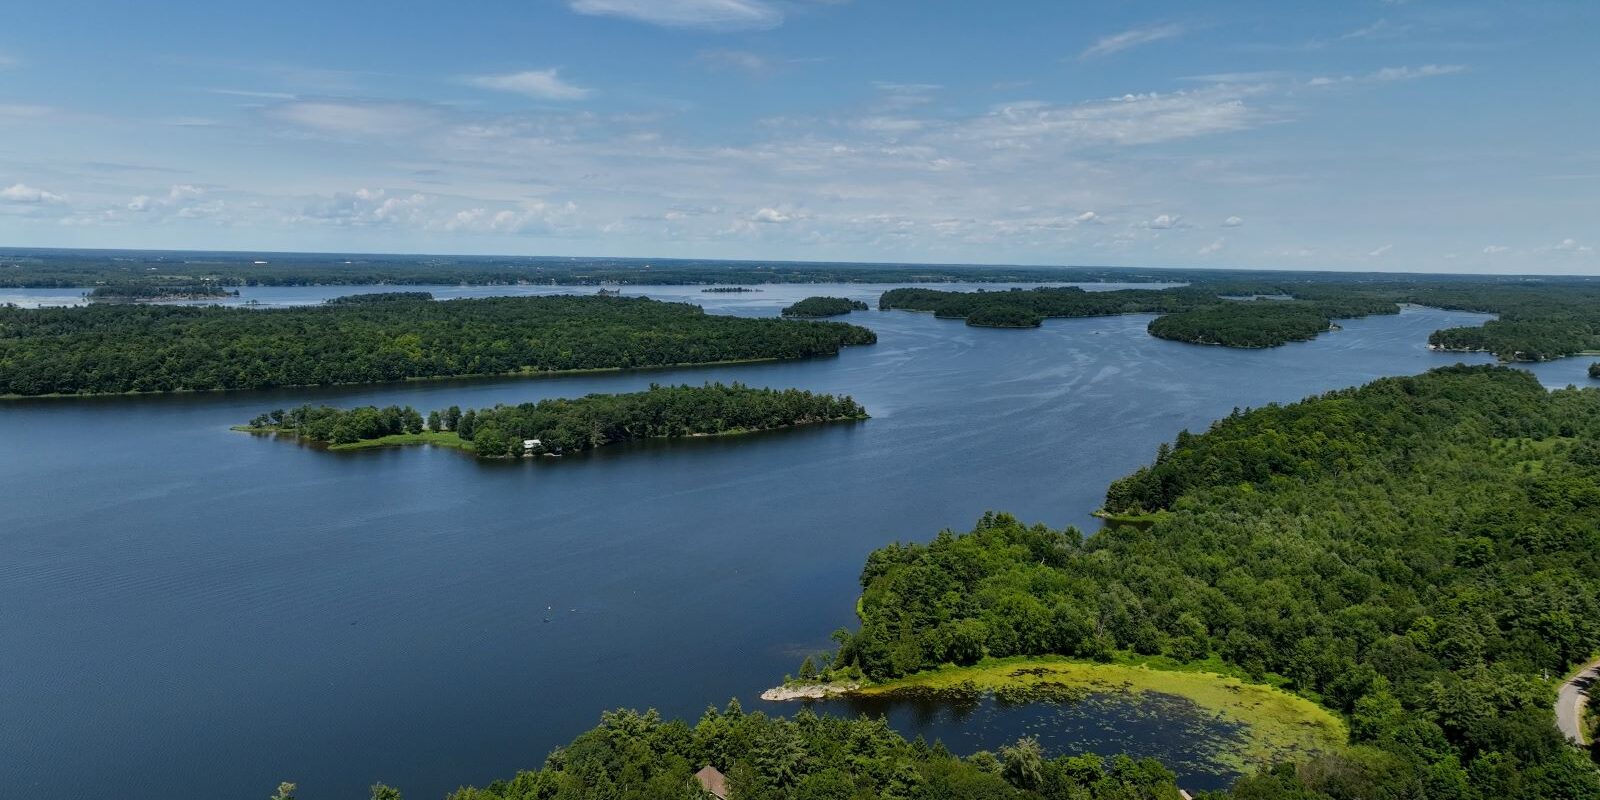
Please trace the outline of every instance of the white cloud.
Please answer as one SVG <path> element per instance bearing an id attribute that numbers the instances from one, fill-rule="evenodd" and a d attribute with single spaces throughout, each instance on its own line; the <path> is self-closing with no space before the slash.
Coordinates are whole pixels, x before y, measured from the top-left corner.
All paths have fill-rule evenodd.
<path id="1" fill-rule="evenodd" d="M 1373 23 L 1341 35 L 1339 39 L 1343 41 L 1358 40 L 1392 39 L 1403 35 L 1409 30 L 1407 26 L 1393 26 L 1385 19 L 1379 19 Z"/>
<path id="2" fill-rule="evenodd" d="M 175 184 L 170 186 L 165 196 L 156 197 L 146 194 L 135 195 L 118 209 L 108 211 L 108 216 L 117 217 L 122 212 L 145 215 L 147 219 L 163 219 L 173 217 L 188 219 L 211 218 L 220 217 L 228 207 L 223 201 L 207 199 L 207 189 L 191 184 Z"/>
<path id="3" fill-rule="evenodd" d="M 1393 245 L 1391 244 L 1385 244 L 1371 251 L 1366 255 L 1370 258 L 1377 258 L 1383 256 L 1392 249 Z"/>
<path id="4" fill-rule="evenodd" d="M 763 207 L 752 215 L 751 220 L 755 222 L 769 224 L 782 224 L 792 222 L 795 218 L 793 215 L 771 207 Z"/>
<path id="5" fill-rule="evenodd" d="M 1384 82 L 1408 80 L 1454 74 L 1466 71 L 1467 67 L 1463 65 L 1441 65 L 1429 64 L 1416 67 L 1391 67 L 1381 69 L 1371 74 L 1370 79 Z"/>
<path id="6" fill-rule="evenodd" d="M 1586 255 L 1594 253 L 1594 247 L 1583 244 L 1572 238 L 1567 238 L 1556 244 L 1540 249 L 1545 252 Z"/>
<path id="7" fill-rule="evenodd" d="M 57 203 L 62 202 L 66 199 L 61 195 L 21 183 L 16 183 L 7 188 L 0 190 L 0 202 L 21 203 Z"/>
<path id="8" fill-rule="evenodd" d="M 1444 65 L 1429 64 L 1418 66 L 1387 67 L 1363 76 L 1344 75 L 1340 76 L 1321 76 L 1310 79 L 1305 85 L 1312 87 L 1321 87 L 1362 82 L 1388 83 L 1457 74 L 1467 71 L 1466 65 Z"/>
<path id="9" fill-rule="evenodd" d="M 404 223 L 419 226 L 427 222 L 423 210 L 429 199 L 420 193 L 392 197 L 386 190 L 361 188 L 352 193 L 340 193 L 306 205 L 299 214 L 291 217 L 289 222 L 308 222 L 339 226 L 383 226 Z"/>
<path id="10" fill-rule="evenodd" d="M 1111 55 L 1135 47 L 1177 37 L 1184 33 L 1184 28 L 1176 23 L 1157 26 L 1133 29 L 1101 38 L 1079 54 L 1080 61 Z"/>
<path id="11" fill-rule="evenodd" d="M 540 99 L 553 100 L 569 100 L 582 99 L 591 93 L 590 89 L 576 86 L 561 79 L 557 69 L 531 70 L 505 74 L 476 76 L 467 79 L 470 84 L 482 88 L 516 93 Z"/>
<path id="12" fill-rule="evenodd" d="M 1244 225 L 1244 220 L 1241 216 L 1233 215 L 1226 218 L 1222 223 L 1222 227 L 1238 227 Z"/>
<path id="13" fill-rule="evenodd" d="M 1076 146 L 1100 144 L 1140 145 L 1183 139 L 1207 134 L 1246 129 L 1269 120 L 1268 116 L 1247 106 L 1244 99 L 1258 90 L 1240 86 L 1220 85 L 1191 91 L 1136 94 L 1064 106 L 1032 101 L 1007 104 L 961 126 L 957 134 L 963 138 L 980 140 L 988 147 L 1028 148 L 1048 143 Z"/>
<path id="14" fill-rule="evenodd" d="M 1198 255 L 1209 255 L 1217 253 L 1224 249 L 1226 241 L 1225 238 L 1219 237 L 1212 242 L 1200 248 L 1197 252 Z"/>
<path id="15" fill-rule="evenodd" d="M 493 234 L 522 234 L 547 231 L 559 225 L 562 219 L 571 215 L 577 210 L 574 203 L 552 204 L 541 201 L 523 203 L 518 207 L 495 210 L 483 207 L 475 207 L 459 211 L 448 217 L 441 226 L 445 231 Z"/>
<path id="16" fill-rule="evenodd" d="M 1182 223 L 1182 216 L 1163 213 L 1145 223 L 1141 226 L 1154 230 L 1167 230 L 1180 227 Z"/>
<path id="17" fill-rule="evenodd" d="M 412 103 L 392 101 L 326 98 L 297 100 L 268 107 L 262 111 L 268 118 L 320 133 L 338 136 L 380 136 L 413 132 L 437 121 L 438 113 L 433 107 Z"/>
<path id="18" fill-rule="evenodd" d="M 1084 224 L 1099 221 L 1099 215 L 1094 211 L 1085 211 L 1073 218 L 1074 224 Z"/>
<path id="19" fill-rule="evenodd" d="M 1483 248 L 1482 252 L 1486 255 L 1497 255 L 1509 252 L 1511 248 L 1501 245 L 1488 245 Z"/>
<path id="20" fill-rule="evenodd" d="M 784 21 L 784 15 L 777 6 L 764 0 L 570 0 L 569 8 L 581 14 L 622 18 L 666 27 L 693 28 L 715 30 L 762 29 L 777 27 Z"/>

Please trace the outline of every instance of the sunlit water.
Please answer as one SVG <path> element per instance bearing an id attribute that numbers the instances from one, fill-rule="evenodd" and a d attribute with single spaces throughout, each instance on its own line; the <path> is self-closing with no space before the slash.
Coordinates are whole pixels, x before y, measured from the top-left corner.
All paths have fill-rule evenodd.
<path id="1" fill-rule="evenodd" d="M 1107 483 L 1145 462 L 1159 443 L 1231 411 L 1483 356 L 1437 355 L 1424 346 L 1434 328 L 1482 322 L 1485 316 L 1410 308 L 1403 315 L 1354 320 L 1314 341 L 1267 350 L 1233 350 L 1160 341 L 1144 333 L 1150 315 L 1049 321 L 1039 330 L 990 330 L 906 312 L 857 312 L 848 319 L 879 331 L 879 344 L 812 361 L 551 378 L 429 382 L 375 387 L 140 398 L 10 401 L 0 411 L 0 796 L 253 797 L 293 779 L 307 800 L 356 797 L 380 779 L 422 799 L 540 765 L 546 752 L 597 722 L 600 710 L 628 705 L 691 718 L 736 696 L 749 708 L 791 712 L 755 698 L 851 620 L 860 567 L 874 547 L 968 526 L 987 509 L 1008 510 L 1027 520 L 1089 528 Z M 874 414 L 871 421 L 745 437 L 621 446 L 555 462 L 482 463 L 452 450 L 408 449 L 332 454 L 227 430 L 263 410 L 306 402 L 481 406 L 711 380 L 852 394 Z M 965 753 L 1039 731 L 1052 752 L 1125 752 L 1169 758 L 1194 789 L 1219 783 L 1171 731 L 1187 730 L 1181 703 L 1156 714 L 1102 699 L 1068 707 L 939 709 L 909 702 L 876 707 L 908 734 L 923 733 Z M 702 303 L 715 312 L 765 316 L 810 293 L 875 299 L 883 286 L 768 286 L 756 294 L 707 294 L 694 287 L 629 287 L 626 292 Z M 262 303 L 316 302 L 349 287 L 260 290 Z M 1564 360 L 1537 368 L 1546 384 L 1584 383 L 1586 361 Z"/>

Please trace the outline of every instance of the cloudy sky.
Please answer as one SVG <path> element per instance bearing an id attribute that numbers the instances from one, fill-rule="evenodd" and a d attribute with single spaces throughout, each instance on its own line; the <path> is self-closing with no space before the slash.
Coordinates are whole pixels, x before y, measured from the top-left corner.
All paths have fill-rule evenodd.
<path id="1" fill-rule="evenodd" d="M 704 257 L 727 258 L 1600 273 L 1600 4 L 1589 0 L 1349 0 L 1334 2 L 1127 0 L 479 0 L 475 2 L 14 2 L 0 28 L 0 245 Z"/>

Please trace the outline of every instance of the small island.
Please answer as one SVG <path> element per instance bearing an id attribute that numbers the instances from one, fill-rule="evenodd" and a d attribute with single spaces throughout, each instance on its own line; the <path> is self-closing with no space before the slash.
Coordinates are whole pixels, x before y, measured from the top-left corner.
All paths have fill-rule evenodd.
<path id="1" fill-rule="evenodd" d="M 1308 341 L 1322 333 L 1336 328 L 1329 316 L 1315 304 L 1297 301 L 1264 299 L 1228 301 L 1218 305 L 1174 313 L 1157 318 L 1148 325 L 1147 331 L 1155 337 L 1187 343 L 1242 348 L 1259 348 L 1272 347 L 1295 341 Z"/>
<path id="2" fill-rule="evenodd" d="M 238 297 L 239 291 L 228 289 L 215 282 L 205 281 L 177 284 L 140 281 L 142 282 L 124 282 L 97 286 L 86 295 L 91 302 L 139 302 L 190 301 Z"/>
<path id="3" fill-rule="evenodd" d="M 306 405 L 287 411 L 280 409 L 261 414 L 237 430 L 251 433 L 285 435 L 338 450 L 425 444 L 452 447 L 476 453 L 481 458 L 517 458 L 527 456 L 559 456 L 637 439 L 722 436 L 829 422 L 865 420 L 869 414 L 849 396 L 834 396 L 793 389 L 752 388 L 741 384 L 712 383 L 701 386 L 651 386 L 647 391 L 619 394 L 593 394 L 575 399 L 549 399 L 534 403 L 462 411 L 457 405 L 424 414 L 409 406 L 339 408 Z"/>
<path id="4" fill-rule="evenodd" d="M 402 291 L 400 292 L 384 292 L 366 293 L 334 297 L 324 301 L 324 305 L 333 306 L 352 306 L 369 305 L 385 303 L 431 301 L 435 299 L 434 295 L 430 292 L 422 291 Z"/>
<path id="5" fill-rule="evenodd" d="M 825 296 L 814 296 L 806 298 L 783 309 L 781 313 L 783 317 L 806 318 L 819 318 L 843 315 L 859 310 L 869 310 L 870 306 L 865 302 L 844 298 Z"/>
<path id="6" fill-rule="evenodd" d="M 1592 379 L 1600 379 L 1600 362 L 1593 362 L 1588 368 L 1588 376 Z"/>

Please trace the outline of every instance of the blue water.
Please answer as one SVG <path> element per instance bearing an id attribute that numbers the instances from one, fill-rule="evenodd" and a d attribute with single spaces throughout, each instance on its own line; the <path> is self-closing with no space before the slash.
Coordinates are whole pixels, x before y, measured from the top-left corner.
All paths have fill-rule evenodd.
<path id="1" fill-rule="evenodd" d="M 690 718 L 737 695 L 746 706 L 807 654 L 829 648 L 828 632 L 851 623 L 860 565 L 874 547 L 969 526 L 989 508 L 1052 524 L 1088 526 L 1108 482 L 1146 462 L 1158 444 L 1232 410 L 1486 356 L 1437 355 L 1424 347 L 1430 330 L 1485 320 L 1485 316 L 1413 308 L 1400 315 L 1351 321 L 1314 341 L 1267 350 L 1234 350 L 1169 343 L 1144 334 L 1149 315 L 1049 321 L 1039 330 L 976 329 L 923 314 L 869 311 L 849 318 L 879 331 L 879 344 L 812 361 L 649 372 L 171 397 L 17 401 L 0 406 L 0 796 L 253 797 L 292 779 L 307 800 L 358 796 L 379 779 L 422 799 L 540 765 L 547 751 L 596 723 L 600 710 L 627 705 Z M 874 414 L 870 421 L 745 437 L 621 446 L 555 462 L 482 463 L 451 450 L 409 449 L 332 454 L 227 430 L 263 410 L 305 402 L 483 406 L 708 379 L 852 394 Z M 1170 753 L 1159 727 L 1122 722 L 1089 702 L 1051 712 L 1051 749 Z M 694 287 L 629 287 L 627 293 L 694 300 L 717 312 L 766 315 L 809 293 L 875 299 L 881 286 L 802 286 L 745 294 L 702 294 Z M 1000 713 L 958 726 L 908 707 L 884 709 L 906 733 L 944 737 L 957 750 L 998 746 L 1040 719 Z M 1576 360 L 1538 366 L 1547 384 L 1588 381 Z M 282 302 L 313 301 L 345 289 L 272 290 Z M 1200 767 L 1179 765 L 1195 787 L 1216 779 Z"/>

